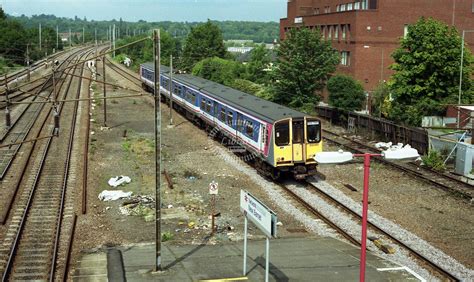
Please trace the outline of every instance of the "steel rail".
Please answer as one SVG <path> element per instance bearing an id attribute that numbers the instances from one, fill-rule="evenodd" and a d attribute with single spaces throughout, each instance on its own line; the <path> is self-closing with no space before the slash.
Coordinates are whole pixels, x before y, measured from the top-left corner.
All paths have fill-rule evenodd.
<path id="1" fill-rule="evenodd" d="M 40 165 L 37 171 L 34 176 L 34 181 L 32 187 L 33 187 L 29 194 L 26 206 L 22 214 L 21 219 L 17 233 L 14 240 L 12 248 L 10 252 L 5 270 L 3 274 L 2 281 L 7 281 L 13 266 L 13 262 L 16 253 L 18 249 L 19 241 L 26 223 L 27 215 L 29 214 L 35 192 L 45 164 L 53 138 L 48 138 L 45 149 L 41 157 Z M 67 95 L 69 89 L 73 80 L 72 76 L 66 90 L 63 95 Z M 64 107 L 64 103 L 60 103 L 59 113 L 61 114 Z M 49 110 L 48 117 L 51 113 L 52 109 Z M 51 133 L 55 132 L 53 128 Z M 59 95 L 59 91 L 58 93 L 55 95 Z M 75 66 L 74 70 L 77 68 Z M 56 248 L 56 246 L 53 247 Z"/>
<path id="2" fill-rule="evenodd" d="M 452 281 L 461 281 L 457 277 L 450 273 L 442 267 L 436 264 L 417 251 L 412 248 L 404 243 L 400 240 L 389 233 L 371 221 L 367 220 L 368 225 L 373 229 L 382 234 L 402 247 L 408 251 L 412 254 L 418 259 L 429 265 L 430 267 L 434 269 L 439 273 L 448 278 Z M 347 206 L 312 183 L 308 181 L 306 183 L 313 188 L 320 194 L 330 201 L 335 203 L 337 207 L 341 208 L 348 213 L 353 216 L 362 221 L 362 216 L 358 213 Z M 303 199 L 300 200 L 304 201 Z"/>

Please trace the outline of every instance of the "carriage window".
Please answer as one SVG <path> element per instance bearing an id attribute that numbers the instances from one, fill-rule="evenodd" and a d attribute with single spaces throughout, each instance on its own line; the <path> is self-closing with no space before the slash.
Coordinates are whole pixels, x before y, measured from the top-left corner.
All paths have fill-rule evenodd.
<path id="1" fill-rule="evenodd" d="M 246 124 L 245 131 L 246 129 L 246 134 L 251 137 L 253 136 L 253 130 L 254 132 L 253 123 L 249 121 Z"/>
<path id="2" fill-rule="evenodd" d="M 205 108 L 205 103 L 206 103 L 205 99 L 201 99 L 201 103 L 200 107 L 203 111 Z"/>
<path id="3" fill-rule="evenodd" d="M 209 101 L 207 101 L 206 108 L 206 112 L 210 113 L 211 109 L 211 102 Z"/>
<path id="4" fill-rule="evenodd" d="M 289 144 L 289 121 L 284 121 L 276 123 L 275 128 L 275 144 L 278 146 L 284 146 Z"/>
<path id="5" fill-rule="evenodd" d="M 196 103 L 196 94 L 194 93 L 192 93 L 192 96 L 191 99 L 194 106 Z"/>
<path id="6" fill-rule="evenodd" d="M 320 142 L 321 138 L 321 130 L 320 121 L 316 120 L 308 120 L 307 123 L 307 138 L 309 143 L 316 143 Z"/>
<path id="7" fill-rule="evenodd" d="M 221 109 L 220 113 L 219 120 L 223 122 L 225 121 L 225 109 Z"/>
<path id="8" fill-rule="evenodd" d="M 233 115 L 233 113 L 232 112 L 228 112 L 227 117 L 227 124 L 232 127 Z"/>

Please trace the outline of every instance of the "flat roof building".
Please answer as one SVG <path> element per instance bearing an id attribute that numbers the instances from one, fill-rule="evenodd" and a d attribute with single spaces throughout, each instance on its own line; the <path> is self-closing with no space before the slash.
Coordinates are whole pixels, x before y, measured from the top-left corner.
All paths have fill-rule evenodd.
<path id="1" fill-rule="evenodd" d="M 466 32 L 465 40 L 471 47 L 474 43 L 474 0 L 363 0 L 359 1 L 341 0 L 289 0 L 287 4 L 287 18 L 280 19 L 280 36 L 283 41 L 289 28 L 303 26 L 313 29 L 319 29 L 324 39 L 332 41 L 332 46 L 340 52 L 341 61 L 336 72 L 349 75 L 360 81 L 363 85 L 365 90 L 370 91 L 376 88 L 380 81 L 387 80 L 393 72 L 387 68 L 394 62 L 391 55 L 394 50 L 399 47 L 399 40 L 406 34 L 408 25 L 416 23 L 420 17 L 431 17 L 456 27 L 459 31 L 468 30 L 473 32 Z"/>

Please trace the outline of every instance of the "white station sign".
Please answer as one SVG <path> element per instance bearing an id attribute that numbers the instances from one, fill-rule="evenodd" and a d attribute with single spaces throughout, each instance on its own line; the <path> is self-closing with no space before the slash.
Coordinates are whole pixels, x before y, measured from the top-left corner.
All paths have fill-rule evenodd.
<path id="1" fill-rule="evenodd" d="M 240 206 L 241 210 L 247 218 L 253 222 L 266 236 L 271 237 L 276 237 L 276 227 L 277 217 L 275 213 L 256 198 L 246 191 L 241 190 L 240 197 Z"/>

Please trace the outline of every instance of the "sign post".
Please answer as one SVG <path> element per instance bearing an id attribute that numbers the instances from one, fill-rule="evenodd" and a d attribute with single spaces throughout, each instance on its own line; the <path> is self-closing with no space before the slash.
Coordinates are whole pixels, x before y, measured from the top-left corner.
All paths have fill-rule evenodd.
<path id="1" fill-rule="evenodd" d="M 213 235 L 215 231 L 215 208 L 216 196 L 218 193 L 218 183 L 214 181 L 212 181 L 209 185 L 209 193 L 211 196 L 211 220 L 212 218 L 211 227 L 211 235 Z"/>
<path id="2" fill-rule="evenodd" d="M 276 230 L 277 217 L 275 213 L 260 201 L 249 193 L 241 189 L 240 198 L 240 207 L 245 216 L 244 245 L 243 274 L 243 276 L 247 274 L 246 266 L 247 252 L 247 241 L 248 219 L 252 221 L 266 236 L 266 258 L 265 281 L 268 282 L 269 270 L 269 251 L 270 247 L 269 240 L 272 237 L 276 237 L 277 229 Z"/>

